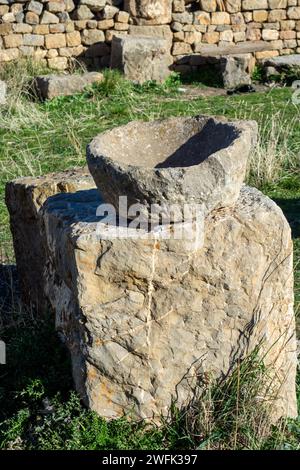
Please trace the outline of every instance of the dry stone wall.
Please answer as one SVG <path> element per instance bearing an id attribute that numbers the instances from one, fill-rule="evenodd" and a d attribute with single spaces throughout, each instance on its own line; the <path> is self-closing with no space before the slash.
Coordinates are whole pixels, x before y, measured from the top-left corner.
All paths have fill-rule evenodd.
<path id="1" fill-rule="evenodd" d="M 72 59 L 83 59 L 90 67 L 104 67 L 109 65 L 112 36 L 133 35 L 158 36 L 169 39 L 171 50 L 176 68 L 183 71 L 199 65 L 203 57 L 219 55 L 251 52 L 259 59 L 300 52 L 300 0 L 124 0 L 36 0 L 24 1 L 0 0 L 0 63 L 13 60 L 23 56 L 29 56 L 45 61 L 51 68 L 66 69 Z"/>

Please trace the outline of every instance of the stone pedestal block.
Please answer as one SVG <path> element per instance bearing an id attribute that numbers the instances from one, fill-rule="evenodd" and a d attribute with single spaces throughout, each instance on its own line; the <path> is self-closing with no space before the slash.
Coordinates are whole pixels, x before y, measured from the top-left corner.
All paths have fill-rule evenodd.
<path id="1" fill-rule="evenodd" d="M 276 57 L 265 59 L 263 62 L 264 69 L 266 78 L 268 79 L 276 75 L 280 75 L 281 72 L 285 71 L 286 73 L 289 72 L 292 74 L 293 70 L 299 69 L 300 65 L 300 54 L 295 55 L 294 55 Z"/>
<path id="2" fill-rule="evenodd" d="M 155 37 L 128 36 L 120 37 L 115 36 L 112 41 L 111 58 L 111 68 L 115 68 L 121 70 L 124 74 L 126 78 L 136 83 L 141 84 L 147 81 L 155 81 L 161 83 L 171 74 L 169 68 L 173 61 L 170 52 L 170 42 L 166 39 Z"/>
<path id="3" fill-rule="evenodd" d="M 42 245 L 46 247 L 46 262 L 31 250 L 26 267 L 19 264 L 20 277 L 37 265 L 43 265 L 43 292 L 55 312 L 57 329 L 61 332 L 71 353 L 76 388 L 88 406 L 107 418 L 116 418 L 128 412 L 139 418 L 153 418 L 158 420 L 161 414 L 166 415 L 173 398 L 179 406 L 187 404 L 192 397 L 198 378 L 207 373 L 215 378 L 222 378 L 237 361 L 249 353 L 260 343 L 273 378 L 272 405 L 273 418 L 296 415 L 295 373 L 297 364 L 293 307 L 292 245 L 289 227 L 280 209 L 270 200 L 255 189 L 244 187 L 234 207 L 212 212 L 205 222 L 205 240 L 202 246 L 191 245 L 184 240 L 159 240 L 150 235 L 147 239 L 111 238 L 95 215 L 101 200 L 96 190 L 86 190 L 73 193 L 62 193 L 48 199 L 39 214 L 42 237 Z M 36 247 L 34 237 L 32 233 L 32 250 Z M 19 248 L 23 247 L 23 240 L 19 239 Z M 273 395 L 276 384 L 276 400 Z"/>
<path id="4" fill-rule="evenodd" d="M 44 289 L 44 272 L 47 262 L 46 247 L 42 232 L 40 216 L 40 211 L 44 204 L 50 197 L 60 193 L 71 193 L 94 187 L 93 179 L 87 170 L 78 169 L 70 171 L 52 174 L 37 178 L 27 177 L 21 178 L 11 182 L 6 185 L 6 201 L 10 214 L 10 225 L 13 238 L 15 255 L 19 274 L 19 279 L 23 301 L 29 308 L 34 307 L 38 309 L 42 313 L 46 310 L 49 304 L 45 296 Z"/>
<path id="5" fill-rule="evenodd" d="M 234 89 L 242 86 L 251 84 L 251 75 L 254 68 L 255 60 L 251 54 L 239 54 L 241 55 L 227 56 L 221 57 L 220 64 L 224 87 L 227 89 Z"/>

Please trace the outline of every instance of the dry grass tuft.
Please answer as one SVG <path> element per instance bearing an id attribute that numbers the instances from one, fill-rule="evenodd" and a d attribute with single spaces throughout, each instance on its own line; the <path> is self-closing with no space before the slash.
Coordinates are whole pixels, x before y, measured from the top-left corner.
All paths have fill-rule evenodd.
<path id="1" fill-rule="evenodd" d="M 271 372 L 271 367 L 266 367 L 258 347 L 250 355 L 239 362 L 229 375 L 219 382 L 214 381 L 210 376 L 199 377 L 199 386 L 193 398 L 184 409 L 177 409 L 175 403 L 171 409 L 171 420 L 169 426 L 181 430 L 181 436 L 195 448 L 203 450 L 256 450 L 267 448 L 272 443 L 273 448 L 281 448 L 286 438 L 286 428 L 289 420 L 281 420 L 275 427 L 272 421 L 272 413 L 274 402 L 277 398 L 279 386 Z"/>
<path id="2" fill-rule="evenodd" d="M 258 142 L 256 147 L 250 158 L 248 168 L 248 178 L 255 187 L 260 187 L 277 182 L 282 177 L 284 172 L 296 170 L 297 162 L 297 150 L 290 147 L 290 136 L 298 125 L 298 119 L 288 120 L 282 119 L 282 114 L 278 112 L 265 121 L 260 127 Z"/>

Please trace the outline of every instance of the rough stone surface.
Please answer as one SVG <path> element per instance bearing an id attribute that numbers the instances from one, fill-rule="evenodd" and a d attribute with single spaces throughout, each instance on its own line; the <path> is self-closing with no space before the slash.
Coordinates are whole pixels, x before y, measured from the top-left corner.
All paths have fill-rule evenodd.
<path id="1" fill-rule="evenodd" d="M 132 36 L 125 36 L 123 37 L 114 37 L 112 42 L 111 59 L 111 68 L 116 68 L 122 71 L 127 79 L 141 84 L 147 81 L 152 80 L 159 82 L 163 82 L 170 74 L 169 66 L 173 63 L 170 53 L 170 43 L 166 40 L 162 38 Z"/>
<path id="2" fill-rule="evenodd" d="M 264 68 L 265 72 L 267 78 L 271 76 L 279 73 L 283 70 L 287 70 L 286 71 L 300 68 L 300 55 L 290 55 L 288 56 L 284 56 L 269 58 L 263 61 Z"/>
<path id="3" fill-rule="evenodd" d="M 7 87 L 6 82 L 0 80 L 0 105 L 2 105 L 6 103 L 6 99 Z"/>
<path id="4" fill-rule="evenodd" d="M 88 147 L 87 158 L 90 171 L 105 200 L 113 205 L 118 210 L 120 196 L 128 196 L 128 206 L 137 203 L 143 205 L 142 214 L 147 218 L 153 204 L 167 205 L 178 204 L 178 211 L 170 217 L 176 221 L 182 220 L 185 204 L 192 203 L 202 205 L 203 213 L 206 214 L 213 209 L 234 204 L 239 194 L 245 175 L 249 153 L 256 141 L 257 127 L 256 122 L 233 122 L 219 121 L 206 116 L 200 116 L 193 118 L 174 118 L 146 123 L 137 121 L 101 134 L 94 139 Z"/>
<path id="5" fill-rule="evenodd" d="M 244 54 L 242 55 L 230 56 L 226 56 L 221 58 L 221 70 L 224 86 L 225 88 L 230 89 L 234 89 L 240 86 L 247 85 L 251 84 L 251 78 L 253 58 L 251 54 Z"/>
<path id="6" fill-rule="evenodd" d="M 227 43 L 217 45 L 219 44 L 213 44 L 199 43 L 195 45 L 195 52 L 199 53 L 203 56 L 211 56 L 234 55 L 244 54 L 266 51 L 274 51 L 276 48 L 272 42 L 265 43 L 264 41 L 246 41 L 235 44 Z"/>
<path id="7" fill-rule="evenodd" d="M 300 67 L 300 55 L 288 55 L 290 56 L 277 57 L 271 58 L 264 61 L 264 63 L 274 67 L 281 67 L 285 66 L 292 67 Z"/>
<path id="8" fill-rule="evenodd" d="M 41 24 L 55 24 L 59 23 L 59 17 L 54 14 L 50 12 L 46 11 L 44 11 L 44 12 L 41 19 Z"/>
<path id="9" fill-rule="evenodd" d="M 106 0 L 80 0 L 80 5 L 85 5 L 91 9 L 92 11 L 96 11 L 97 12 L 103 10 L 105 6 Z"/>
<path id="10" fill-rule="evenodd" d="M 148 26 L 130 25 L 129 28 L 129 34 L 133 36 L 138 36 L 151 37 L 158 38 L 158 37 L 166 39 L 170 45 L 170 49 L 171 48 L 173 37 L 172 31 L 168 25 L 154 26 Z"/>
<path id="11" fill-rule="evenodd" d="M 80 31 L 80 45 L 85 48 L 81 50 L 80 58 L 90 70 L 108 66 L 112 36 L 137 34 L 141 36 L 168 37 L 174 60 L 173 69 L 181 73 L 189 73 L 194 71 L 198 53 L 202 60 L 197 66 L 203 65 L 203 57 L 207 57 L 208 64 L 212 57 L 231 54 L 251 53 L 255 59 L 260 60 L 281 55 L 296 54 L 300 52 L 299 22 L 300 18 L 300 3 L 295 0 L 271 0 L 267 2 L 234 0 L 115 0 L 39 0 L 24 0 L 17 2 L 10 0 L 0 0 L 0 62 L 12 61 L 19 56 L 32 56 L 52 68 L 66 69 L 78 54 L 77 47 L 66 52 L 65 37 L 47 37 L 42 47 L 44 52 L 23 46 L 22 39 L 18 34 L 28 33 L 37 34 L 50 34 Z M 45 25 L 50 27 L 48 32 L 43 32 Z M 106 47 L 98 47 L 100 35 L 101 46 Z M 261 6 L 268 4 L 268 8 Z M 89 54 L 92 47 L 93 53 Z"/>
<path id="12" fill-rule="evenodd" d="M 103 80 L 103 74 L 96 72 L 89 72 L 81 75 L 77 74 L 67 75 L 48 75 L 36 77 L 33 85 L 38 94 L 41 99 L 52 99 L 58 96 L 66 96 L 71 95 L 77 92 L 83 91 L 85 87 L 94 83 L 99 82 Z"/>
<path id="13" fill-rule="evenodd" d="M 25 177 L 7 184 L 6 189 L 6 203 L 10 212 L 11 230 L 13 235 L 14 247 L 18 269 L 23 301 L 30 307 L 33 305 L 39 308 L 41 312 L 46 308 L 47 302 L 44 293 L 44 286 L 43 275 L 47 260 L 45 250 L 45 245 L 40 230 L 39 212 L 46 200 L 53 195 L 60 193 L 70 193 L 94 187 L 94 182 L 91 176 L 87 170 L 77 170 L 61 173 L 51 174 L 38 178 Z"/>
<path id="14" fill-rule="evenodd" d="M 272 418 L 296 415 L 295 373 L 296 369 L 296 349 L 293 304 L 292 244 L 289 226 L 280 209 L 269 199 L 253 188 L 243 187 L 235 206 L 212 211 L 205 220 L 205 237 L 202 246 L 188 244 L 186 240 L 159 240 L 154 236 L 145 239 L 115 238 L 101 235 L 101 219 L 94 216 L 101 200 L 97 189 L 86 190 L 92 181 L 80 172 L 79 176 L 66 174 L 33 180 L 25 178 L 10 184 L 7 191 L 19 271 L 27 296 L 33 284 L 49 300 L 56 315 L 56 326 L 63 336 L 71 354 L 76 387 L 89 407 L 108 418 L 115 418 L 128 412 L 138 417 L 159 419 L 161 414 L 166 414 L 172 398 L 176 398 L 179 406 L 188 403 L 202 373 L 217 378 L 223 377 L 237 361 L 261 343 L 274 378 L 273 385 L 269 392 L 272 397 Z M 29 270 L 37 278 L 21 277 Z M 70 189 L 74 194 L 64 193 Z"/>
<path id="15" fill-rule="evenodd" d="M 171 21 L 172 5 L 172 0 L 125 0 L 125 8 L 135 20 L 136 24 L 145 25 L 159 25 L 168 23 Z"/>

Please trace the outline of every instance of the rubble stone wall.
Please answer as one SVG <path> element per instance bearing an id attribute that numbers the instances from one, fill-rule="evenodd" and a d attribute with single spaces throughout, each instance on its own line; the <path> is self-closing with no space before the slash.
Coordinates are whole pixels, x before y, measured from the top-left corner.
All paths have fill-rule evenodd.
<path id="1" fill-rule="evenodd" d="M 66 69 L 73 59 L 84 60 L 89 67 L 104 67 L 109 65 L 112 36 L 127 34 L 164 37 L 169 39 L 175 66 L 179 71 L 199 65 L 203 57 L 235 53 L 251 52 L 259 59 L 280 55 L 300 52 L 300 0 L 124 0 L 29 0 L 0 0 L 0 63 L 13 60 L 23 56 L 45 61 L 53 69 Z"/>

